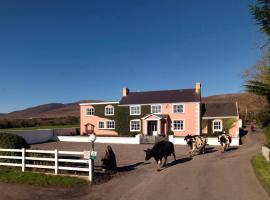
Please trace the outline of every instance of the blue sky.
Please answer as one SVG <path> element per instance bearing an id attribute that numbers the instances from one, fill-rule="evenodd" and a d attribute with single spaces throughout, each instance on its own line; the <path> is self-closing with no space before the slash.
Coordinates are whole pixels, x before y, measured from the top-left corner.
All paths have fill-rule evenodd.
<path id="1" fill-rule="evenodd" d="M 192 88 L 198 80 L 202 85 L 203 96 L 243 91 L 241 74 L 244 69 L 250 67 L 260 58 L 262 53 L 259 46 L 264 39 L 250 14 L 248 6 L 253 2 L 246 0 L 187 0 L 147 0 L 108 0 L 84 1 L 52 0 L 42 1 L 0 0 L 0 112 L 8 112 L 45 103 L 56 102 L 64 103 L 87 99 L 118 100 L 121 96 L 122 87 L 129 87 L 131 91 L 156 90 L 184 88 Z"/>

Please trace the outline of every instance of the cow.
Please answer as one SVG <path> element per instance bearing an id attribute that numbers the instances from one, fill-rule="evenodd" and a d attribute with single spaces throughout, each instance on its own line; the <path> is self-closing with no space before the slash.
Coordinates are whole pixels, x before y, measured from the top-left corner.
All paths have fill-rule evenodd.
<path id="1" fill-rule="evenodd" d="M 225 133 L 224 131 L 223 133 L 218 136 L 218 141 L 221 145 L 221 152 L 224 153 L 224 151 L 228 150 L 229 147 L 232 141 L 232 139 L 230 135 Z"/>
<path id="2" fill-rule="evenodd" d="M 191 149 L 189 153 L 190 157 L 192 157 L 196 154 L 205 153 L 205 148 L 207 144 L 207 139 L 208 138 L 197 135 L 187 135 L 184 139 L 187 143 L 187 144 L 190 148 Z"/>
<path id="3" fill-rule="evenodd" d="M 143 151 L 146 153 L 145 160 L 148 160 L 152 158 L 152 156 L 155 160 L 157 164 L 157 171 L 160 171 L 161 169 L 162 160 L 163 158 L 165 159 L 163 165 L 164 166 L 168 165 L 167 164 L 167 157 L 173 155 L 174 157 L 175 162 L 176 160 L 174 148 L 174 146 L 172 142 L 166 141 L 160 141 L 154 145 L 152 149 L 148 149 Z"/>

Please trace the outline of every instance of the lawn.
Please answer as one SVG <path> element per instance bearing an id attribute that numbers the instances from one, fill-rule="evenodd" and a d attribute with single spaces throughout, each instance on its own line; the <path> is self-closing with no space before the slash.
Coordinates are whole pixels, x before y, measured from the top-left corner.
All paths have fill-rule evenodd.
<path id="1" fill-rule="evenodd" d="M 255 173 L 263 186 L 270 195 L 270 165 L 264 158 L 261 154 L 258 154 L 251 160 Z"/>
<path id="2" fill-rule="evenodd" d="M 13 131 L 20 130 L 32 130 L 47 129 L 62 128 L 79 128 L 79 125 L 51 125 L 49 126 L 41 126 L 29 127 L 17 128 L 1 129 L 0 128 L 0 132 L 9 131 L 15 130 Z"/>
<path id="3" fill-rule="evenodd" d="M 22 173 L 20 169 L 5 167 L 0 167 L 0 182 L 11 183 L 29 184 L 33 185 L 46 186 L 63 186 L 68 187 L 77 186 L 81 186 L 89 184 L 90 183 L 86 180 L 79 178 L 76 177 L 62 176 L 49 175 L 40 173 L 30 172 L 23 172 Z"/>

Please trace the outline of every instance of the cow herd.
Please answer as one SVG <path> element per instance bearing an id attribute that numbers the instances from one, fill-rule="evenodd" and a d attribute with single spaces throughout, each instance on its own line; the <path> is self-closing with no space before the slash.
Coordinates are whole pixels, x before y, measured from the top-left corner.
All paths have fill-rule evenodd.
<path id="1" fill-rule="evenodd" d="M 144 150 L 146 155 L 144 160 L 150 160 L 148 159 L 154 158 L 157 164 L 157 170 L 160 171 L 162 167 L 166 167 L 167 163 L 167 157 L 173 155 L 175 162 L 176 160 L 173 142 L 162 140 L 154 145 L 152 149 L 150 149 Z M 198 135 L 187 135 L 184 139 L 189 147 L 190 147 L 189 156 L 192 157 L 199 154 L 204 154 L 206 149 L 207 141 L 207 137 L 202 136 Z M 221 147 L 220 149 L 222 153 L 228 150 L 232 140 L 231 136 L 229 135 L 224 132 L 218 134 L 218 142 L 220 143 Z M 164 162 L 162 165 L 162 161 L 164 157 Z"/>

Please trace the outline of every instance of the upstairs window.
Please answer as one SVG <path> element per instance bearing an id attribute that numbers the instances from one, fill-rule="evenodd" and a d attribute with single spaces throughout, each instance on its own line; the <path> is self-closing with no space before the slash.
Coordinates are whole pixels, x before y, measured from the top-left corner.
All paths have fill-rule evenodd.
<path id="1" fill-rule="evenodd" d="M 173 113 L 183 113 L 184 111 L 184 105 L 182 104 L 174 104 L 173 107 Z"/>
<path id="2" fill-rule="evenodd" d="M 139 105 L 132 105 L 134 106 L 130 106 L 130 115 L 140 115 L 141 113 L 141 106 Z"/>
<path id="3" fill-rule="evenodd" d="M 173 124 L 172 124 L 174 132 L 175 131 L 184 131 L 184 120 L 173 120 Z"/>
<path id="4" fill-rule="evenodd" d="M 114 107 L 110 105 L 108 106 L 106 106 L 105 109 L 105 115 L 114 115 Z"/>
<path id="5" fill-rule="evenodd" d="M 161 114 L 162 112 L 162 105 L 151 105 L 151 113 L 156 114 Z"/>
<path id="6" fill-rule="evenodd" d="M 86 108 L 86 115 L 94 115 L 94 108 Z"/>
<path id="7" fill-rule="evenodd" d="M 222 120 L 214 120 L 213 123 L 213 132 L 221 132 L 222 130 Z"/>

